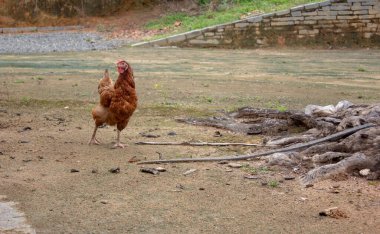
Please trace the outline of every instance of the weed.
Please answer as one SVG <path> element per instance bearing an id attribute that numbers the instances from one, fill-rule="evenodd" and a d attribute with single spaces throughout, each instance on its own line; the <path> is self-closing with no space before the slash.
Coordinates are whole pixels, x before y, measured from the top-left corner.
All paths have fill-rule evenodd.
<path id="1" fill-rule="evenodd" d="M 205 97 L 206 102 L 211 103 L 213 102 L 213 99 L 210 97 Z"/>
<path id="2" fill-rule="evenodd" d="M 378 186 L 380 183 L 379 181 L 368 181 L 368 185 L 374 186 Z"/>
<path id="3" fill-rule="evenodd" d="M 279 183 L 279 182 L 275 180 L 270 180 L 272 181 L 269 181 L 268 185 L 273 188 L 274 188 L 278 187 Z"/>
<path id="4" fill-rule="evenodd" d="M 284 112 L 288 110 L 288 108 L 286 106 L 280 105 L 276 107 L 276 111 L 277 110 L 280 112 Z"/>
<path id="5" fill-rule="evenodd" d="M 32 99 L 29 97 L 24 96 L 24 97 L 21 98 L 21 104 L 24 105 L 28 106 L 30 103 L 31 105 Z"/>
<path id="6" fill-rule="evenodd" d="M 36 79 L 41 81 L 45 79 L 42 77 L 37 77 Z"/>
<path id="7" fill-rule="evenodd" d="M 366 69 L 362 68 L 358 68 L 358 71 L 361 72 L 366 72 Z"/>
<path id="8" fill-rule="evenodd" d="M 283 105 L 278 101 L 274 102 L 271 102 L 267 103 L 268 108 L 271 108 L 279 111 L 280 112 L 284 112 L 288 110 L 288 108 L 284 105 Z"/>
<path id="9" fill-rule="evenodd" d="M 22 80 L 17 79 L 19 80 L 15 80 L 14 83 L 21 84 L 26 82 Z"/>
<path id="10" fill-rule="evenodd" d="M 250 164 L 246 164 L 242 166 L 242 170 L 250 174 L 259 174 L 263 173 L 262 174 L 270 172 L 270 169 L 269 168 L 264 166 L 265 167 L 260 167 L 256 168 L 249 165 Z"/>

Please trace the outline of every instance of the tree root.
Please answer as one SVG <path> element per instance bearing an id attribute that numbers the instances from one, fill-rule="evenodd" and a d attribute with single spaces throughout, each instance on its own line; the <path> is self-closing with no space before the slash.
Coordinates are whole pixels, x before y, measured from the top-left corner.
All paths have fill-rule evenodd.
<path id="1" fill-rule="evenodd" d="M 167 163 L 173 163 L 196 162 L 208 162 L 213 161 L 236 160 L 245 160 L 273 154 L 275 153 L 288 152 L 299 150 L 328 141 L 335 141 L 344 137 L 346 137 L 360 130 L 367 128 L 374 127 L 374 124 L 367 124 L 359 126 L 353 128 L 342 131 L 320 139 L 315 140 L 305 143 L 298 144 L 280 149 L 272 150 L 260 153 L 256 153 L 248 155 L 232 156 L 220 157 L 198 158 L 184 158 L 176 159 L 162 160 L 142 161 L 137 164 L 144 164 Z"/>

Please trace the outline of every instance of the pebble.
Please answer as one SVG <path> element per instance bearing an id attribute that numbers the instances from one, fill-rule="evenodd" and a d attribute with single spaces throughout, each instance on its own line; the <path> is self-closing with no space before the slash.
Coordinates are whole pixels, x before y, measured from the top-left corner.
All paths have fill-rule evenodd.
<path id="1" fill-rule="evenodd" d="M 185 176 L 193 173 L 197 171 L 197 169 L 191 169 L 187 170 L 187 171 L 182 174 L 185 175 Z"/>
<path id="2" fill-rule="evenodd" d="M 176 132 L 172 131 L 170 132 L 166 135 L 172 136 L 176 136 L 178 134 Z"/>
<path id="3" fill-rule="evenodd" d="M 244 175 L 244 178 L 247 179 L 260 179 L 260 177 L 252 175 Z"/>
<path id="4" fill-rule="evenodd" d="M 166 169 L 162 167 L 161 167 L 154 168 L 158 171 L 161 172 L 165 172 L 166 170 Z"/>
<path id="5" fill-rule="evenodd" d="M 243 166 L 241 164 L 237 163 L 228 163 L 227 166 L 233 168 L 240 168 Z"/>
<path id="6" fill-rule="evenodd" d="M 118 167 L 116 168 L 112 168 L 108 171 L 115 174 L 117 173 L 120 173 L 120 168 Z"/>
<path id="7" fill-rule="evenodd" d="M 70 172 L 72 173 L 76 173 L 80 171 L 77 169 L 71 169 Z"/>
<path id="8" fill-rule="evenodd" d="M 296 177 L 291 175 L 287 175 L 283 177 L 285 181 L 286 180 L 294 180 L 295 178 Z"/>
<path id="9" fill-rule="evenodd" d="M 101 34 L 92 32 L 53 32 L 49 33 L 36 33 L 14 34 L 8 34 L 0 35 L 0 54 L 29 54 L 53 52 L 81 51 L 102 50 L 114 49 L 132 43 L 132 40 L 124 39 L 108 39 L 102 36 Z"/>
<path id="10" fill-rule="evenodd" d="M 359 171 L 359 174 L 362 176 L 368 176 L 370 173 L 370 169 L 363 169 Z"/>
<path id="11" fill-rule="evenodd" d="M 146 173 L 152 174 L 155 175 L 159 174 L 159 171 L 154 168 L 141 168 L 140 171 Z"/>

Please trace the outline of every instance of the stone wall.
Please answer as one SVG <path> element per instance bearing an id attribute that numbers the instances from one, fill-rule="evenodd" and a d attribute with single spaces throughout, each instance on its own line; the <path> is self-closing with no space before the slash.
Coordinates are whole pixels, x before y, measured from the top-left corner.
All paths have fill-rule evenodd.
<path id="1" fill-rule="evenodd" d="M 256 48 L 274 46 L 311 46 L 344 47 L 380 47 L 380 0 L 330 0 L 322 2 L 309 4 L 299 6 L 286 10 L 252 17 L 227 24 L 219 25 L 189 32 L 150 42 L 136 44 L 136 46 L 166 46 L 199 47 L 242 48 Z"/>

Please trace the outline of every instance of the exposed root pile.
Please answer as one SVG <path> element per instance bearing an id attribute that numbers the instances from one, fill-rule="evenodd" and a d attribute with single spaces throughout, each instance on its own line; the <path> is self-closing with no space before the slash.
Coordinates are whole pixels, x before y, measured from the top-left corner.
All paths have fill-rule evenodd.
<path id="1" fill-rule="evenodd" d="M 282 112 L 274 110 L 251 108 L 246 107 L 220 118 L 196 119 L 186 119 L 180 121 L 196 125 L 210 126 L 246 134 L 267 134 L 271 139 L 267 139 L 265 143 L 269 146 L 286 147 L 293 144 L 307 142 L 339 132 L 353 127 L 371 123 L 376 125 L 370 128 L 363 129 L 345 138 L 312 146 L 299 152 L 289 152 L 272 154 L 266 158 L 269 165 L 278 165 L 290 167 L 296 165 L 303 165 L 314 168 L 301 177 L 300 183 L 306 186 L 314 183 L 318 181 L 342 174 L 347 174 L 364 169 L 371 169 L 367 179 L 376 179 L 380 178 L 380 104 L 370 105 L 354 105 L 347 101 L 343 101 L 334 106 L 329 106 L 323 107 L 312 105 L 307 106 L 304 113 L 289 111 Z M 303 130 L 301 134 L 294 135 L 292 132 Z M 273 135 L 282 135 L 283 137 L 273 137 Z"/>

